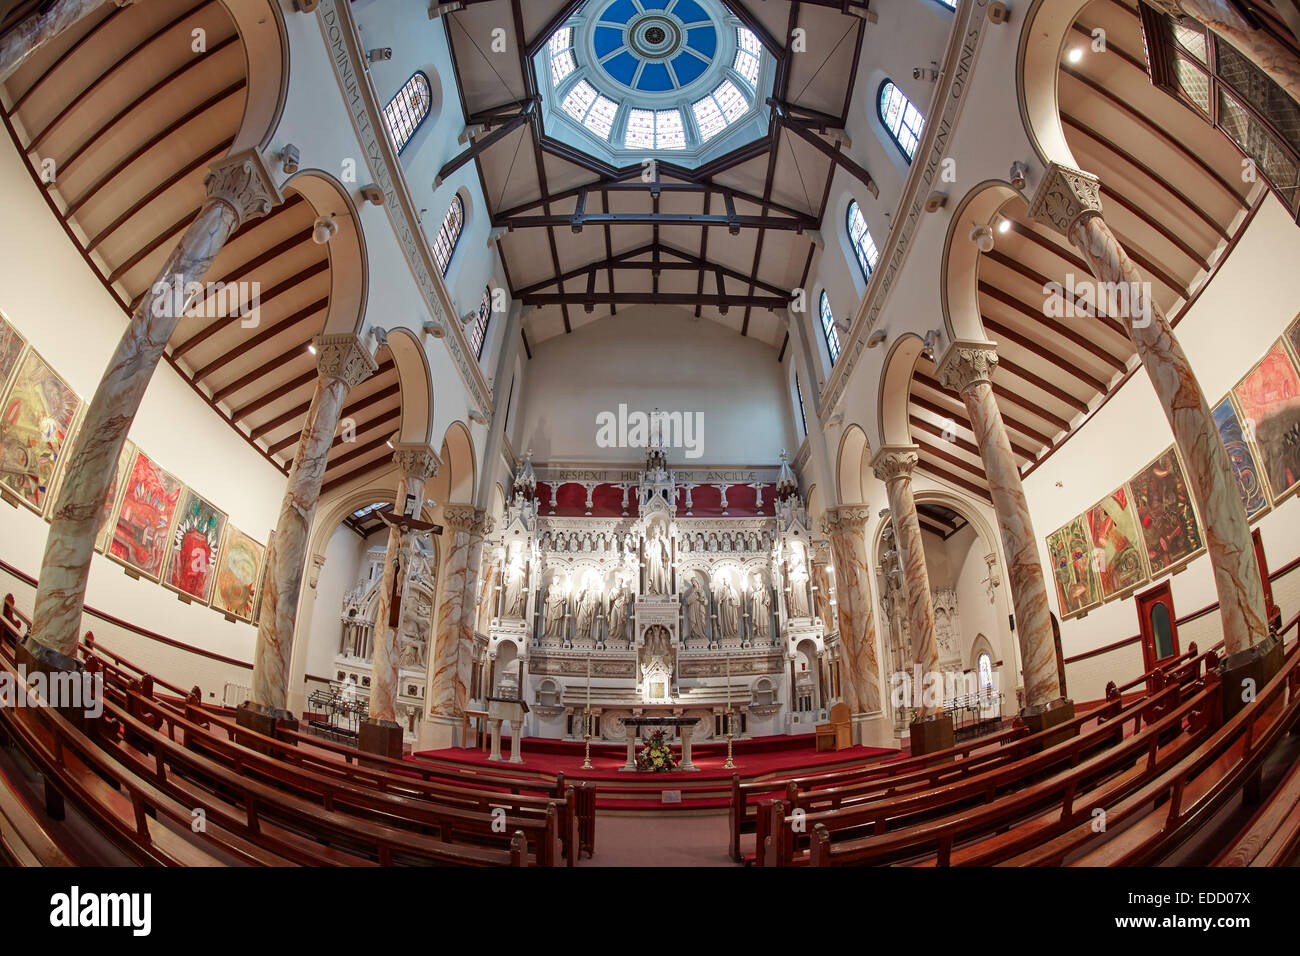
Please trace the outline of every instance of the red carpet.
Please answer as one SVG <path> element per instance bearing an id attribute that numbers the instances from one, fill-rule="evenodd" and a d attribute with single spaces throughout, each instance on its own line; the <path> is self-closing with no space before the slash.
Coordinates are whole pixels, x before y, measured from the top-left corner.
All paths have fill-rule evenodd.
<path id="1" fill-rule="evenodd" d="M 598 793 L 597 808 L 605 810 L 719 809 L 728 806 L 732 775 L 737 772 L 743 780 L 772 779 L 882 760 L 899 754 L 897 750 L 858 746 L 835 752 L 815 752 L 813 735 L 758 738 L 733 743 L 734 770 L 725 769 L 726 742 L 695 745 L 691 756 L 697 772 L 646 773 L 621 771 L 626 759 L 626 746 L 594 745 L 591 749 L 592 770 L 582 770 L 583 744 L 542 738 L 525 738 L 523 746 L 524 765 L 490 762 L 485 751 L 456 748 L 418 752 L 412 758 L 459 765 L 468 769 L 491 768 L 499 773 L 564 773 L 568 781 L 595 781 Z M 509 755 L 508 741 L 503 741 L 502 752 Z M 680 758 L 680 746 L 673 747 Z"/>

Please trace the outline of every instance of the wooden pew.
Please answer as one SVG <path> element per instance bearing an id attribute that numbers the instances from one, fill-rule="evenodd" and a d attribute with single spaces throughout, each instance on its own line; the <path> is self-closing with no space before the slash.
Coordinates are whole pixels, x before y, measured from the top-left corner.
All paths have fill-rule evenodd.
<path id="1" fill-rule="evenodd" d="M 982 865 L 1033 846 L 1067 828 L 1091 819 L 1091 808 L 1110 804 L 1131 792 L 1151 776 L 1202 742 L 1213 724 L 1213 712 L 1217 709 L 1219 687 L 1210 685 L 1170 713 L 1127 740 L 1084 761 L 1080 765 L 978 805 L 879 834 L 836 841 L 835 820 L 828 815 L 818 820 L 808 819 L 814 833 L 808 857 L 812 865 L 865 865 L 920 859 L 942 866 L 964 863 Z M 1181 726 L 1186 719 L 1195 728 L 1163 746 L 1159 743 L 1169 729 Z"/>
<path id="2" fill-rule="evenodd" d="M 176 739 L 178 730 L 185 745 L 196 750 L 206 749 L 220 759 L 232 760 L 230 746 L 247 747 L 297 766 L 396 795 L 421 798 L 440 804 L 489 812 L 501 806 L 513 815 L 544 820 L 549 807 L 555 811 L 564 859 L 572 867 L 581 851 L 594 852 L 594 789 L 591 784 L 567 785 L 562 774 L 538 780 L 492 774 L 458 774 L 415 762 L 368 755 L 312 736 L 282 731 L 287 740 L 265 737 L 203 707 L 196 687 L 183 702 L 153 694 L 153 679 L 124 658 L 99 646 L 89 634 L 82 651 L 125 694 L 123 701 L 129 713 L 156 729 L 166 725 L 168 735 Z M 128 671 L 143 675 L 136 681 Z M 179 688 L 166 684 L 175 693 Z"/>

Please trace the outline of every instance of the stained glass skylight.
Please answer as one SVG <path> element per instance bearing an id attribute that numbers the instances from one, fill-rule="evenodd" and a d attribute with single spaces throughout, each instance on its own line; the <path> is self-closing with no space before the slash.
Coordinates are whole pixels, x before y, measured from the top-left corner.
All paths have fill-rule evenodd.
<path id="1" fill-rule="evenodd" d="M 542 121 L 546 133 L 615 166 L 625 167 L 644 161 L 645 154 L 669 150 L 673 162 L 693 168 L 768 133 L 768 107 L 775 71 L 764 66 L 773 62 L 758 36 L 741 22 L 722 0 L 592 0 L 580 5 L 531 60 L 543 100 Z M 732 132 L 744 128 L 748 139 Z"/>

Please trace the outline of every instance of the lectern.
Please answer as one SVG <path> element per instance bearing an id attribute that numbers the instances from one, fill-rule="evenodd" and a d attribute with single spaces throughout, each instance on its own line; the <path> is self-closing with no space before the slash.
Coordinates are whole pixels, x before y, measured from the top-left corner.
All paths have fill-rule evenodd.
<path id="1" fill-rule="evenodd" d="M 488 719 L 492 736 L 489 760 L 498 761 L 502 760 L 500 738 L 503 721 L 508 721 L 512 728 L 512 752 L 508 762 L 523 764 L 521 752 L 524 716 L 529 710 L 527 703 L 523 699 L 509 698 L 487 697 Z"/>

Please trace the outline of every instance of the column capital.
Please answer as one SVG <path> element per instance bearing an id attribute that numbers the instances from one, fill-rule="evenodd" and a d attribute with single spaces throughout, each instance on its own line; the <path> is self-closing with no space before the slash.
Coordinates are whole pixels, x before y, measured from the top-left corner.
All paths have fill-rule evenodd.
<path id="1" fill-rule="evenodd" d="M 313 339 L 317 354 L 318 370 L 322 377 L 340 379 L 351 389 L 367 379 L 378 369 L 378 363 L 358 336 L 349 334 L 337 335 L 320 334 Z"/>
<path id="2" fill-rule="evenodd" d="M 438 473 L 441 462 L 431 445 L 415 443 L 399 443 L 394 446 L 393 460 L 400 470 L 404 479 L 418 481 L 424 483 Z"/>
<path id="3" fill-rule="evenodd" d="M 1052 163 L 1048 167 L 1029 208 L 1030 218 L 1054 229 L 1064 235 L 1068 235 L 1070 229 L 1079 220 L 1092 215 L 1101 216 L 1100 183 L 1097 176 L 1057 163 Z"/>
<path id="4" fill-rule="evenodd" d="M 477 510 L 471 505 L 450 504 L 445 506 L 443 510 L 443 523 L 456 532 L 472 530 L 476 524 L 480 524 L 484 516 L 483 512 Z"/>
<path id="5" fill-rule="evenodd" d="M 886 483 L 902 478 L 910 480 L 919 459 L 918 447 L 914 445 L 903 445 L 899 446 L 883 446 L 872 459 L 873 472 L 876 478 Z"/>
<path id="6" fill-rule="evenodd" d="M 958 340 L 952 343 L 941 358 L 937 367 L 936 376 L 942 385 L 963 395 L 976 384 L 990 383 L 999 360 L 996 350 L 996 343 Z"/>
<path id="7" fill-rule="evenodd" d="M 267 215 L 273 207 L 281 203 L 283 198 L 260 152 L 255 149 L 249 149 L 225 157 L 212 164 L 204 181 L 208 199 L 223 202 L 234 210 L 237 220 L 234 227 L 236 229 L 249 220 Z"/>
<path id="8" fill-rule="evenodd" d="M 860 526 L 865 525 L 871 516 L 870 508 L 864 505 L 860 506 L 849 505 L 831 509 L 827 509 L 822 518 L 822 531 L 828 535 L 837 535 L 850 530 L 856 525 Z"/>

